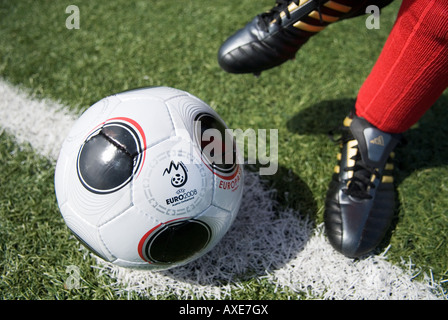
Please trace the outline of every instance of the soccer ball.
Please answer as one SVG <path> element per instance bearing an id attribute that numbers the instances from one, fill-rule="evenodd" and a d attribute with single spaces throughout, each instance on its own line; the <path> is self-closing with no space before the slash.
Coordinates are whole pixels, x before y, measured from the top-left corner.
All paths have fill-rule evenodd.
<path id="1" fill-rule="evenodd" d="M 241 202 L 243 187 L 243 169 L 238 160 L 238 149 L 224 122 L 214 110 L 201 100 L 184 91 L 166 87 L 153 87 L 133 90 L 113 95 L 99 101 L 89 108 L 76 122 L 62 145 L 55 172 L 55 190 L 58 203 L 64 221 L 79 241 L 101 258 L 122 267 L 153 269 L 165 269 L 186 264 L 210 251 L 221 239 L 233 223 Z"/>

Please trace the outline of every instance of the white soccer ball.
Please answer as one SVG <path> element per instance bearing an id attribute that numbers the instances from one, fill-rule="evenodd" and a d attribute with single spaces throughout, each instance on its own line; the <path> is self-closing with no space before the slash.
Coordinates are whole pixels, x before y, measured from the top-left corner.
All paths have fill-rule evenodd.
<path id="1" fill-rule="evenodd" d="M 132 90 L 107 97 L 94 104 L 77 121 L 62 145 L 55 172 L 55 189 L 59 208 L 68 227 L 81 242 L 102 259 L 123 267 L 153 269 L 165 269 L 185 264 L 201 256 L 213 248 L 228 230 L 235 218 L 241 202 L 243 187 L 243 169 L 238 160 L 238 152 L 233 137 L 229 135 L 224 122 L 214 110 L 201 100 L 186 92 L 168 87 L 156 87 Z"/>

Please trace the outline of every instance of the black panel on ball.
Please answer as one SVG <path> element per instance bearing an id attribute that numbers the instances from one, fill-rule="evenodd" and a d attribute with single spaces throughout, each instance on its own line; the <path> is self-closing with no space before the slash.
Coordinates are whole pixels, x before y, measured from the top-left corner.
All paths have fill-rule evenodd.
<path id="1" fill-rule="evenodd" d="M 138 143 L 135 132 L 130 128 L 126 126 L 126 128 L 122 123 L 121 125 L 115 124 L 105 126 L 101 131 L 101 134 L 105 135 L 108 139 L 118 147 L 131 156 L 135 156 L 139 152 L 138 147 Z"/>
<path id="2" fill-rule="evenodd" d="M 119 121 L 107 123 L 101 128 L 91 134 L 80 149 L 77 166 L 79 178 L 83 185 L 91 192 L 103 194 L 114 192 L 123 187 L 131 181 L 133 175 L 139 167 L 141 163 L 141 155 L 142 149 L 139 138 L 136 132 L 128 123 Z"/>
<path id="3" fill-rule="evenodd" d="M 153 237 L 148 244 L 150 244 L 149 253 L 151 260 L 161 263 L 173 263 L 180 262 L 190 257 L 204 249 L 210 240 L 211 230 L 206 224 L 196 220 L 190 220 L 173 223 L 164 227 L 158 232 Z"/>
<path id="4" fill-rule="evenodd" d="M 205 113 L 200 113 L 195 118 L 195 134 L 202 152 L 202 156 L 217 170 L 223 172 L 231 172 L 235 169 L 236 157 L 236 149 L 234 138 L 230 133 L 226 132 L 226 128 L 225 124 L 211 114 Z M 210 143 L 216 144 L 221 147 L 218 149 L 211 149 L 209 154 L 204 151 Z M 211 129 L 216 131 L 210 131 L 212 135 L 211 138 L 211 142 L 204 138 L 204 133 Z M 219 131 L 219 137 L 213 134 Z M 227 161 L 226 157 L 230 157 L 231 161 Z M 219 141 L 215 141 L 215 139 L 219 139 Z"/>
<path id="5" fill-rule="evenodd" d="M 90 138 L 84 145 L 80 151 L 78 162 L 78 173 L 82 182 L 86 188 L 93 192 L 105 193 L 114 191 L 128 182 L 133 174 L 134 160 L 124 145 L 119 144 L 101 131 L 100 133 Z M 134 139 L 129 145 L 134 153 L 136 149 Z M 121 139 L 128 143 L 126 136 Z"/>

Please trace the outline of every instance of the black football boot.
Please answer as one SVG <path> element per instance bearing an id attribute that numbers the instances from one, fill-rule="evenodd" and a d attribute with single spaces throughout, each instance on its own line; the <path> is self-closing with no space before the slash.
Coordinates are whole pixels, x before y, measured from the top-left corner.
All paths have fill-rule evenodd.
<path id="1" fill-rule="evenodd" d="M 295 57 L 296 51 L 313 36 L 330 24 L 345 19 L 365 14 L 367 6 L 375 5 L 381 8 L 389 4 L 392 0 L 276 0 L 276 5 L 269 11 L 257 16 L 243 28 L 239 30 L 225 41 L 220 48 L 218 54 L 218 62 L 225 71 L 232 73 L 253 73 L 257 75 L 263 71 L 277 66 Z"/>
<path id="2" fill-rule="evenodd" d="M 392 171 L 393 167 L 393 150 L 401 139 L 401 134 L 392 134 L 381 131 L 362 118 L 355 115 L 351 115 L 345 118 L 342 130 L 341 145 L 341 150 L 338 155 L 339 165 L 335 167 L 335 171 L 327 193 L 324 217 L 325 227 L 328 239 L 334 248 L 346 256 L 353 258 L 362 256 L 370 252 L 378 246 L 384 237 L 394 216 L 394 191 Z"/>

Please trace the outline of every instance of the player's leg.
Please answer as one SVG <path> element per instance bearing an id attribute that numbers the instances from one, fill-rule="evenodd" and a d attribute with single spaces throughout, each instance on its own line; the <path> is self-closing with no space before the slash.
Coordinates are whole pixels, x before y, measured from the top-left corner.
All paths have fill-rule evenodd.
<path id="1" fill-rule="evenodd" d="M 398 14 L 397 20 L 373 69 L 359 91 L 354 113 L 345 119 L 338 165 L 329 188 L 326 201 L 325 222 L 328 237 L 331 243 L 337 250 L 350 257 L 356 257 L 368 253 L 380 243 L 390 224 L 394 213 L 394 191 L 392 175 L 393 165 L 390 160 L 390 155 L 400 139 L 400 135 L 416 122 L 433 104 L 448 86 L 448 1 L 428 0 L 404 0 Z"/>

